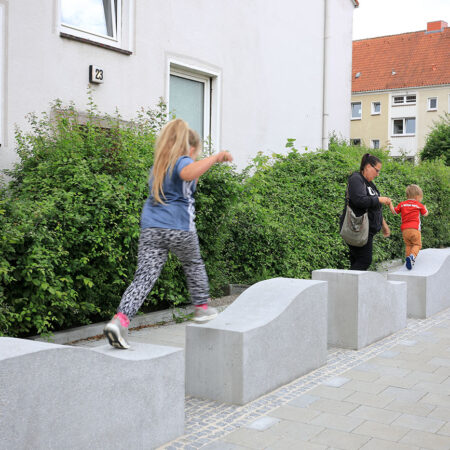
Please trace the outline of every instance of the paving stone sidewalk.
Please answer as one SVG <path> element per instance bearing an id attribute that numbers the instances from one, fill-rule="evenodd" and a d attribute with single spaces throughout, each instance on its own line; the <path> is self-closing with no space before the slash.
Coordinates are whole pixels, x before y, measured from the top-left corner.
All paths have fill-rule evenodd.
<path id="1" fill-rule="evenodd" d="M 407 328 L 372 345 L 358 351 L 330 348 L 326 365 L 244 406 L 229 405 L 190 397 L 186 397 L 186 434 L 162 447 L 167 450 L 180 449 L 230 450 L 249 449 L 406 449 L 450 449 L 450 309 L 425 320 L 408 319 Z M 130 340 L 134 341 L 184 347 L 184 323 L 141 329 L 131 333 Z M 103 345 L 104 341 L 81 341 L 78 345 L 88 346 Z"/>

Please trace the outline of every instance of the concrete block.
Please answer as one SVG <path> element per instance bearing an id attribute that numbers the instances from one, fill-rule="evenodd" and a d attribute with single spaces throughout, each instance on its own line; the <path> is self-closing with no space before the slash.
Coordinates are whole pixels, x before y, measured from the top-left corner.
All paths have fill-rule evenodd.
<path id="1" fill-rule="evenodd" d="M 215 319 L 203 325 L 192 324 L 186 327 L 186 391 L 189 395 L 228 403 L 243 404 L 273 390 L 326 363 L 327 353 L 326 335 L 327 301 L 327 284 L 319 281 L 277 278 L 260 282 L 250 287 L 242 294 L 222 313 Z"/>
<path id="2" fill-rule="evenodd" d="M 120 448 L 146 449 L 155 448 L 184 433 L 184 359 L 182 349 L 145 344 L 134 343 L 131 350 L 121 351 L 108 346 L 87 349 L 13 338 L 1 337 L 0 345 L 0 448 L 17 449 L 81 449 Z"/>
<path id="3" fill-rule="evenodd" d="M 408 270 L 404 266 L 398 270 L 388 274 L 388 279 L 393 280 L 402 281 L 407 283 L 407 312 L 409 317 L 420 318 L 427 318 L 449 307 L 450 307 L 450 248 L 443 249 L 427 249 L 420 251 L 415 264 L 412 270 Z"/>
<path id="4" fill-rule="evenodd" d="M 328 300 L 328 344 L 333 347 L 348 348 L 358 350 L 401 329 L 406 326 L 406 283 L 388 280 L 377 272 L 327 269 L 312 271 L 312 279 L 327 281 L 329 289 Z"/>

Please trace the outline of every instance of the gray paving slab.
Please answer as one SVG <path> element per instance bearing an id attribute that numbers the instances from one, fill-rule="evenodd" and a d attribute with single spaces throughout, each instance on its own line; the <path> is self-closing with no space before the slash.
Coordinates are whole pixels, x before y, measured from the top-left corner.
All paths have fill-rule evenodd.
<path id="1" fill-rule="evenodd" d="M 450 449 L 450 397 L 449 393 L 450 381 L 450 309 L 426 319 L 409 319 L 405 329 L 358 351 L 332 348 L 328 351 L 327 365 L 243 406 L 230 405 L 186 396 L 185 408 L 186 418 L 186 434 L 160 449 L 186 449 L 203 448 L 208 450 L 275 449 L 326 449 L 339 448 L 384 449 Z M 130 335 L 130 341 L 154 343 L 170 342 L 172 346 L 184 347 L 184 330 L 186 323 L 140 329 Z M 95 343 L 82 344 L 78 345 L 100 345 Z"/>

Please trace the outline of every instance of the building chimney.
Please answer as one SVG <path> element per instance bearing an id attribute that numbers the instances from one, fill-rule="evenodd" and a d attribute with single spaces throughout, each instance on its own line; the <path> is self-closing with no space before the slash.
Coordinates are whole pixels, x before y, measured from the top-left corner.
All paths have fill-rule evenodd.
<path id="1" fill-rule="evenodd" d="M 440 20 L 441 21 L 428 22 L 427 25 L 427 33 L 429 33 L 442 32 L 445 28 L 449 27 L 448 26 L 447 22 Z"/>

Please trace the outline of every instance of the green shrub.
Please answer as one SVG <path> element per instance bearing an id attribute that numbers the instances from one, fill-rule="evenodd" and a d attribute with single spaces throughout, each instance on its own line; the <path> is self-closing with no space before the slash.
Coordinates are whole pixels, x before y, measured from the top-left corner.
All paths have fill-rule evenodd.
<path id="1" fill-rule="evenodd" d="M 445 113 L 438 122 L 435 122 L 434 126 L 429 134 L 428 134 L 425 145 L 421 153 L 422 160 L 430 160 L 438 158 L 443 158 L 447 166 L 450 166 L 450 113 Z"/>
<path id="2" fill-rule="evenodd" d="M 147 192 L 146 182 L 152 161 L 154 138 L 164 112 L 141 111 L 136 121 L 124 126 L 119 115 L 112 117 L 101 117 L 91 102 L 88 120 L 83 125 L 72 105 L 64 109 L 58 100 L 52 107 L 52 119 L 44 114 L 39 118 L 33 114 L 28 116 L 32 132 L 16 131 L 20 163 L 7 174 L 13 179 L 3 192 L 0 224 L 2 233 L 1 250 L 2 289 L 3 305 L 8 307 L 10 325 L 7 332 L 11 335 L 24 335 L 32 333 L 45 333 L 54 329 L 87 323 L 100 318 L 108 317 L 116 308 L 123 290 L 132 276 L 135 265 L 140 211 Z"/>
<path id="3" fill-rule="evenodd" d="M 20 162 L 8 174 L 11 180 L 0 192 L 0 334 L 27 336 L 107 319 L 116 309 L 124 290 L 132 280 L 136 264 L 140 214 L 148 192 L 148 171 L 152 164 L 155 136 L 167 117 L 163 103 L 157 110 L 140 111 L 135 120 L 125 123 L 118 113 L 113 116 L 100 115 L 90 99 L 87 120 L 82 120 L 71 105 L 64 108 L 58 100 L 53 106 L 51 116 L 29 115 L 31 129 L 28 133 L 17 129 L 16 138 Z M 347 176 L 358 168 L 364 149 L 333 140 L 328 151 L 298 153 L 291 138 L 289 154 L 258 155 L 247 169 L 240 173 L 231 165 L 217 165 L 200 178 L 196 196 L 197 228 L 213 296 L 220 295 L 222 286 L 227 283 L 252 283 L 275 276 L 309 278 L 312 270 L 323 268 L 348 268 L 347 249 L 338 233 L 338 220 L 343 208 Z M 383 160 L 383 169 L 376 183 L 383 195 L 389 195 L 396 202 L 403 200 L 406 184 L 417 183 L 424 189 L 424 201 L 431 215 L 423 220 L 423 242 L 425 247 L 450 246 L 449 169 L 441 160 L 422 163 L 417 167 L 392 160 L 383 150 L 376 153 Z M 187 303 L 188 297 L 184 275 L 177 259 L 170 256 L 159 279 L 142 309 Z M 390 240 L 376 235 L 374 246 L 374 263 L 402 256 L 403 250 L 399 217 L 391 215 L 385 206 L 385 216 L 393 231 Z"/>
<path id="4" fill-rule="evenodd" d="M 348 175 L 359 168 L 361 158 L 366 149 L 332 141 L 329 150 L 300 154 L 294 147 L 287 155 L 259 156 L 254 160 L 253 173 L 245 182 L 239 203 L 235 209 L 226 246 L 226 259 L 229 263 L 230 280 L 237 283 L 253 283 L 267 278 L 279 276 L 301 278 L 310 278 L 312 270 L 323 268 L 348 268 L 347 248 L 338 234 L 339 217 L 344 207 L 345 188 Z M 406 185 L 417 182 L 424 190 L 424 200 L 430 211 L 430 216 L 423 220 L 423 239 L 425 247 L 437 247 L 449 245 L 450 239 L 448 227 L 449 219 L 448 199 L 450 198 L 449 171 L 441 162 L 427 163 L 417 167 L 392 160 L 385 151 L 380 150 L 376 152 L 383 162 L 383 169 L 380 176 L 375 181 L 382 194 L 393 198 L 394 202 L 404 201 Z M 403 253 L 403 243 L 400 231 L 400 218 L 391 214 L 388 208 L 384 206 L 384 216 L 391 228 L 391 237 L 386 239 L 379 234 L 375 237 L 373 265 L 385 260 L 401 257 Z M 288 140 L 288 146 L 292 146 L 292 140 Z"/>

